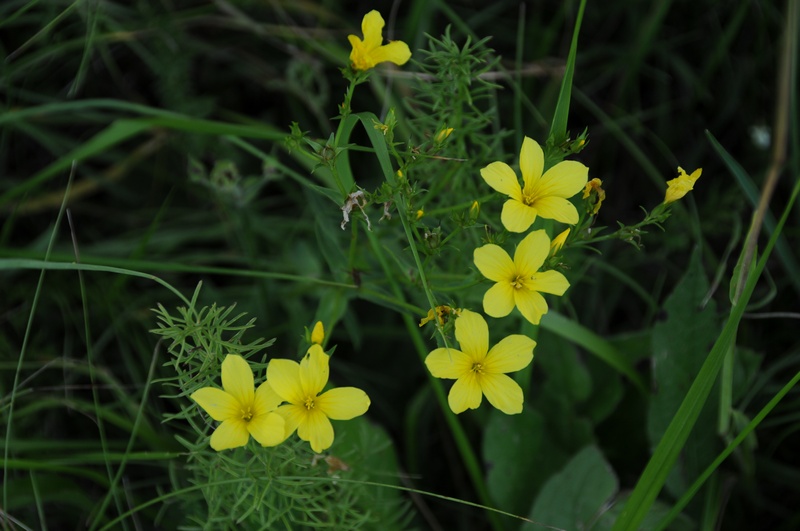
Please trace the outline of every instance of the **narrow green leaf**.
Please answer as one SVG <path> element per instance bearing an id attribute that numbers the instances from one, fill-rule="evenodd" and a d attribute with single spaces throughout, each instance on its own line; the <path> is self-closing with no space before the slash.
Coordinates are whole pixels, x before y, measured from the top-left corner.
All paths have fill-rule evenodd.
<path id="1" fill-rule="evenodd" d="M 569 53 L 559 96 L 556 106 L 548 140 L 557 145 L 566 140 L 567 136 L 567 126 L 576 58 L 577 52 L 579 33 L 586 4 L 586 0 L 581 0 L 576 21 Z"/>
<path id="2" fill-rule="evenodd" d="M 150 128 L 149 124 L 132 120 L 117 120 L 83 144 L 66 155 L 60 158 L 35 175 L 0 196 L 0 207 L 12 199 L 20 196 L 34 189 L 69 168 L 73 162 L 78 162 L 104 152 L 115 145 Z"/>

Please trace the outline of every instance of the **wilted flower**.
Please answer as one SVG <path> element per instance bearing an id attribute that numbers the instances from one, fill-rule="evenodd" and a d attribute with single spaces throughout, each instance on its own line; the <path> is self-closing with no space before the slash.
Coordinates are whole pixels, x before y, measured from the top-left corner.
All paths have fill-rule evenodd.
<path id="1" fill-rule="evenodd" d="M 685 171 L 680 167 L 678 167 L 678 177 L 667 182 L 668 188 L 665 195 L 664 204 L 668 204 L 680 199 L 693 189 L 694 183 L 698 180 L 702 173 L 702 168 L 696 169 L 691 175 L 687 175 Z"/>

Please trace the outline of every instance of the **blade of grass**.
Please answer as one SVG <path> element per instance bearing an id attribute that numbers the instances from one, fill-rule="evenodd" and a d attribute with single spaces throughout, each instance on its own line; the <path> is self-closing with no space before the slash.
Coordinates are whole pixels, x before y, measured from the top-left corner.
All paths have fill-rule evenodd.
<path id="1" fill-rule="evenodd" d="M 9 400 L 8 413 L 6 425 L 3 461 L 3 507 L 8 507 L 8 475 L 9 443 L 12 438 L 13 417 L 16 394 L 24 361 L 28 343 L 33 327 L 33 320 L 41 293 L 45 275 L 45 269 L 40 267 L 40 274 L 34 294 L 17 363 Z M 63 200 L 53 227 L 45 254 L 45 263 L 49 256 L 55 243 L 59 226 L 66 208 L 66 203 L 69 196 L 69 191 L 75 175 L 76 164 L 73 163 L 66 185 Z"/>
<path id="2" fill-rule="evenodd" d="M 733 452 L 759 425 L 778 404 L 800 381 L 800 372 L 798 372 L 758 413 L 753 419 L 716 458 L 687 490 L 670 511 L 659 523 L 655 531 L 661 531 L 667 528 L 671 522 L 675 519 L 694 497 L 703 485 L 715 471 Z"/>
<path id="3" fill-rule="evenodd" d="M 572 40 L 559 95 L 554 114 L 548 139 L 549 144 L 558 145 L 567 140 L 567 126 L 576 58 L 577 54 L 578 38 L 586 4 L 586 0 L 581 0 L 573 32 Z"/>

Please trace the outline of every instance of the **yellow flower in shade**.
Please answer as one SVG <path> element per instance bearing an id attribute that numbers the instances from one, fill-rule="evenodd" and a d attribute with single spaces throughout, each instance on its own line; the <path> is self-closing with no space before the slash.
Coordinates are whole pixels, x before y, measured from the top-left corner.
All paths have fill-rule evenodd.
<path id="1" fill-rule="evenodd" d="M 314 344 L 322 345 L 325 336 L 323 323 L 321 321 L 317 321 L 314 326 L 311 335 L 311 342 Z"/>
<path id="2" fill-rule="evenodd" d="M 429 353 L 425 361 L 427 367 L 434 377 L 456 380 L 448 395 L 448 402 L 452 411 L 457 414 L 469 409 L 479 408 L 484 394 L 492 406 L 507 414 L 516 414 L 522 412 L 523 402 L 523 392 L 519 385 L 506 374 L 524 369 L 532 360 L 535 341 L 525 335 L 510 335 L 490 349 L 488 327 L 483 317 L 479 314 L 463 309 L 455 324 L 455 336 L 461 350 L 450 348 L 438 348 Z"/>
<path id="3" fill-rule="evenodd" d="M 560 251 L 567 239 L 569 235 L 571 229 L 567 228 L 553 239 L 550 244 L 550 256 L 554 256 Z"/>
<path id="4" fill-rule="evenodd" d="M 586 204 L 586 209 L 589 214 L 596 215 L 599 211 L 602 204 L 606 197 L 606 194 L 602 187 L 602 179 L 594 178 L 588 182 L 584 188 L 582 198 L 583 200 L 590 199 Z"/>
<path id="5" fill-rule="evenodd" d="M 318 344 L 313 344 L 299 364 L 293 360 L 277 359 L 271 360 L 267 370 L 268 380 L 279 397 L 289 403 L 279 407 L 275 412 L 285 418 L 285 437 L 289 436 L 296 430 L 301 439 L 309 442 L 314 452 L 320 453 L 332 445 L 334 438 L 334 431 L 329 419 L 338 420 L 348 420 L 365 413 L 370 405 L 370 400 L 364 391 L 353 387 L 341 387 L 321 393 L 328 380 L 329 372 L 329 357 Z"/>
<path id="6" fill-rule="evenodd" d="M 349 35 L 348 39 L 352 47 L 350 58 L 353 69 L 363 71 L 371 69 L 379 63 L 388 61 L 402 66 L 410 59 L 411 53 L 407 44 L 401 41 L 394 41 L 382 46 L 382 30 L 385 24 L 384 20 L 378 11 L 372 10 L 363 17 L 362 24 L 363 42 L 357 35 Z"/>
<path id="7" fill-rule="evenodd" d="M 680 167 L 678 167 L 678 177 L 667 182 L 668 188 L 665 195 L 664 203 L 667 204 L 680 199 L 693 189 L 694 183 L 698 180 L 702 173 L 702 168 L 696 169 L 691 175 L 687 175 L 685 171 Z"/>
<path id="8" fill-rule="evenodd" d="M 488 244 L 474 250 L 474 263 L 481 273 L 490 280 L 497 282 L 484 294 L 483 305 L 485 313 L 493 317 L 503 317 L 509 314 L 516 306 L 525 318 L 533 324 L 538 325 L 542 315 L 548 312 L 548 305 L 541 293 L 561 295 L 568 289 L 569 283 L 563 274 L 553 270 L 541 272 L 538 271 L 548 256 L 550 249 L 550 242 L 545 230 L 536 230 L 527 235 L 517 247 L 513 259 L 500 247 L 494 244 Z"/>
<path id="9" fill-rule="evenodd" d="M 526 232 L 537 216 L 575 225 L 579 219 L 577 209 L 568 199 L 581 191 L 588 181 L 588 168 L 577 161 L 562 161 L 543 173 L 544 163 L 544 154 L 538 143 L 526 136 L 521 149 L 519 162 L 524 186 L 519 185 L 518 178 L 510 166 L 503 162 L 494 162 L 479 171 L 488 185 L 497 191 L 509 196 L 502 209 L 501 220 L 505 228 L 511 232 Z"/>
<path id="10" fill-rule="evenodd" d="M 192 394 L 191 398 L 214 419 L 221 422 L 210 438 L 210 446 L 217 451 L 245 446 L 251 434 L 262 446 L 274 446 L 285 440 L 285 420 L 274 411 L 282 401 L 266 380 L 255 391 L 253 374 L 248 364 L 240 355 L 227 355 L 222 364 L 222 389 L 210 387 L 201 388 Z"/>

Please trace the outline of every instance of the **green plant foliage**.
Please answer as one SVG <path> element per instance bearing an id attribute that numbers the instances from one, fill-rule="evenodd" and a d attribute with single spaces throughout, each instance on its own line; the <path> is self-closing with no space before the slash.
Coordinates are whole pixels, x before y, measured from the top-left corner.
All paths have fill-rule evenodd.
<path id="1" fill-rule="evenodd" d="M 565 529 L 590 529 L 617 492 L 619 485 L 618 479 L 596 446 L 587 446 L 573 457 L 560 472 L 552 476 L 544 486 L 529 514 L 529 518 L 534 522 L 546 522 L 550 525 Z M 522 529 L 535 529 L 536 525 L 526 524 Z"/>
<path id="2" fill-rule="evenodd" d="M 704 361 L 704 357 L 697 354 L 706 352 L 718 334 L 720 323 L 713 300 L 703 307 L 703 302 L 709 287 L 700 259 L 700 254 L 697 250 L 692 256 L 683 278 L 665 302 L 662 311 L 664 318 L 654 326 L 652 340 L 654 394 L 650 402 L 647 425 L 650 443 L 654 445 L 660 440 Z M 720 449 L 716 434 L 715 417 L 718 409 L 713 398 L 707 402 L 689 439 L 685 451 L 667 483 L 667 487 L 674 495 L 685 491 L 688 482 L 698 474 Z"/>
<path id="3" fill-rule="evenodd" d="M 800 345 L 796 331 L 800 290 L 797 195 L 800 191 L 800 114 L 797 109 L 800 2 L 644 2 L 633 0 L 554 2 L 333 2 L 0 1 L 0 426 L 0 529 L 378 529 L 528 529 L 789 531 L 799 527 Z M 317 369 L 304 371 L 307 390 L 253 420 L 257 401 L 245 396 L 230 410 L 231 393 L 201 407 L 191 396 L 201 388 L 223 389 L 222 365 L 229 354 L 243 357 L 259 387 L 285 361 L 310 362 L 312 348 Z M 246 445 L 215 452 L 209 437 L 229 420 L 274 434 L 290 409 L 297 418 L 333 419 L 334 440 L 318 454 L 309 447 L 310 423 L 275 446 L 261 446 L 249 431 Z M 495 357 L 482 358 L 475 330 L 456 331 L 466 309 L 486 322 Z M 542 243 L 511 268 L 502 256 L 514 257 L 533 230 L 557 246 Z M 547 172 L 559 176 L 541 189 L 524 184 Z M 317 321 L 326 331 L 318 346 L 310 346 Z M 347 388 L 333 405 L 320 395 Z M 323 373 L 327 386 L 317 394 L 313 381 Z M 474 260 L 479 248 L 497 260 Z"/>

